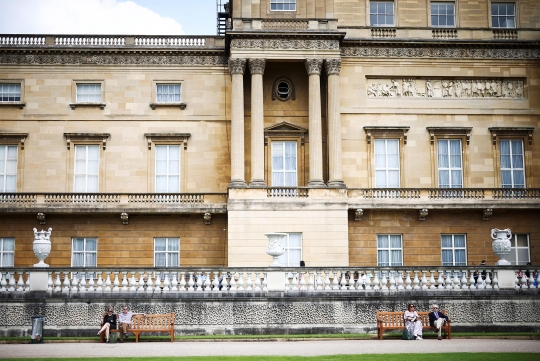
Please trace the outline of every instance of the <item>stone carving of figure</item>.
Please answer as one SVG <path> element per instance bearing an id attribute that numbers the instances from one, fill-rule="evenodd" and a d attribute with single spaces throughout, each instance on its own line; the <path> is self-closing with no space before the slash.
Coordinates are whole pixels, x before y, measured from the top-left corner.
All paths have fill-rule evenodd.
<path id="1" fill-rule="evenodd" d="M 373 83 L 368 86 L 368 96 L 375 97 L 379 96 L 378 95 L 377 86 L 375 83 Z"/>
<path id="2" fill-rule="evenodd" d="M 401 88 L 401 86 L 397 80 L 391 80 L 392 85 L 390 89 L 390 90 L 394 92 L 395 96 L 400 97 L 401 97 L 402 93 Z"/>
<path id="3" fill-rule="evenodd" d="M 474 81 L 473 80 L 471 84 L 472 92 L 472 97 L 477 97 L 479 96 L 478 92 L 477 83 Z"/>
<path id="4" fill-rule="evenodd" d="M 50 241 L 50 237 L 52 230 L 52 228 L 49 228 L 47 232 L 43 231 L 43 229 L 40 233 L 36 228 L 33 228 L 34 234 L 34 239 L 37 240 L 45 240 Z"/>
<path id="5" fill-rule="evenodd" d="M 484 97 L 485 95 L 485 91 L 484 93 L 485 87 L 484 83 L 480 80 L 479 79 L 476 83 L 478 96 L 480 97 Z"/>
<path id="6" fill-rule="evenodd" d="M 434 97 L 433 86 L 430 80 L 427 80 L 426 83 L 426 96 L 429 97 Z"/>
<path id="7" fill-rule="evenodd" d="M 416 96 L 416 87 L 413 79 L 403 80 L 403 96 L 408 96 L 412 97 Z"/>
<path id="8" fill-rule="evenodd" d="M 516 81 L 515 84 L 515 96 L 519 98 L 523 97 L 523 83 L 519 82 L 521 81 Z"/>
<path id="9" fill-rule="evenodd" d="M 467 80 L 463 80 L 461 83 L 462 90 L 462 94 L 466 97 L 470 97 L 471 95 L 471 83 Z"/>
<path id="10" fill-rule="evenodd" d="M 457 98 L 461 98 L 462 94 L 462 82 L 460 81 L 456 81 L 454 84 L 455 95 Z"/>
<path id="11" fill-rule="evenodd" d="M 491 84 L 492 96 L 497 97 L 501 96 L 500 95 L 500 84 L 498 81 L 492 80 Z"/>
<path id="12" fill-rule="evenodd" d="M 503 92 L 505 97 L 514 97 L 515 91 L 514 93 L 514 88 L 512 82 L 509 81 L 505 81 L 503 84 L 504 89 Z"/>
<path id="13" fill-rule="evenodd" d="M 381 91 L 382 91 L 382 96 L 391 96 L 390 90 L 390 86 L 387 82 L 386 84 L 384 84 Z"/>

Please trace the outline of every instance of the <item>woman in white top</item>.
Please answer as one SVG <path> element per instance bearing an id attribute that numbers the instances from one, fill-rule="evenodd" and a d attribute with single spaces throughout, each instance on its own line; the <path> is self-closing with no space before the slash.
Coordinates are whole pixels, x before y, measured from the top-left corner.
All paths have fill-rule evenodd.
<path id="1" fill-rule="evenodd" d="M 422 323 L 417 313 L 413 304 L 409 304 L 408 309 L 404 314 L 405 325 L 410 334 L 415 337 L 413 338 L 417 340 L 422 340 Z"/>

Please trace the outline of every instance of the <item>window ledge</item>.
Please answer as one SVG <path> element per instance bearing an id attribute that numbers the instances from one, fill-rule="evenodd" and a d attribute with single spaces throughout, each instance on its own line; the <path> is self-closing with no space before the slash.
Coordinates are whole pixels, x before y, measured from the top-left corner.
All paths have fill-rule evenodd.
<path id="1" fill-rule="evenodd" d="M 26 103 L 24 102 L 0 102 L 0 106 L 16 106 L 20 108 L 18 109 L 23 109 L 26 105 Z"/>
<path id="2" fill-rule="evenodd" d="M 183 102 L 178 103 L 176 102 L 172 103 L 150 103 L 150 107 L 154 110 L 158 107 L 180 107 L 181 110 L 185 110 L 187 106 L 187 104 Z"/>
<path id="3" fill-rule="evenodd" d="M 95 107 L 99 106 L 102 111 L 105 108 L 106 104 L 107 103 L 95 102 L 77 102 L 75 103 L 71 103 L 69 104 L 72 110 L 73 108 L 73 110 L 77 107 L 82 107 L 80 106 L 89 107 Z"/>

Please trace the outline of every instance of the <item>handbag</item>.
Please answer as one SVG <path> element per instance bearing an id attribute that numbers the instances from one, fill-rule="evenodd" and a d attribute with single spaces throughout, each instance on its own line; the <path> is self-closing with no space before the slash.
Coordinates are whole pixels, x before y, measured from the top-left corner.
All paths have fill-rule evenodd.
<path id="1" fill-rule="evenodd" d="M 402 340 L 412 340 L 410 331 L 406 328 L 405 328 L 402 334 Z"/>

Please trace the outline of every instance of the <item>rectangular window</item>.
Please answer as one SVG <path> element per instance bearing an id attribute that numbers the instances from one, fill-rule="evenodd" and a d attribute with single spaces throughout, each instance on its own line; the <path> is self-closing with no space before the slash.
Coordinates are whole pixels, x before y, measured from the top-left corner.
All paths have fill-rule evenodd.
<path id="1" fill-rule="evenodd" d="M 524 150 L 522 140 L 499 140 L 500 150 L 500 158 L 501 180 L 502 188 L 525 188 Z"/>
<path id="2" fill-rule="evenodd" d="M 375 168 L 376 188 L 400 188 L 400 172 L 399 139 L 377 139 L 374 141 L 375 159 Z"/>
<path id="3" fill-rule="evenodd" d="M 5 83 L 0 83 L 0 102 L 20 102 L 21 100 L 21 84 Z"/>
<path id="4" fill-rule="evenodd" d="M 462 156 L 461 145 L 461 140 L 437 140 L 438 162 L 438 179 L 440 188 L 463 188 Z"/>
<path id="5" fill-rule="evenodd" d="M 270 4 L 271 6 L 271 10 L 274 11 L 296 11 L 296 0 L 271 0 Z"/>
<path id="6" fill-rule="evenodd" d="M 17 174 L 17 167 L 18 145 L 0 145 L 0 193 L 12 192 L 16 192 Z"/>
<path id="7" fill-rule="evenodd" d="M 530 261 L 529 238 L 529 234 L 513 234 L 511 241 L 511 251 L 507 258 L 509 262 L 514 265 L 525 265 Z"/>
<path id="8" fill-rule="evenodd" d="M 370 26 L 394 26 L 394 1 L 370 1 Z"/>
<path id="9" fill-rule="evenodd" d="M 76 83 L 76 102 L 81 103 L 97 103 L 101 102 L 101 84 L 97 83 L 88 84 L 80 83 Z"/>
<path id="10" fill-rule="evenodd" d="M 515 3 L 501 3 L 493 2 L 491 5 L 492 27 L 495 28 L 515 28 L 516 26 L 515 20 L 516 16 L 515 11 Z"/>
<path id="11" fill-rule="evenodd" d="M 0 267 L 14 267 L 14 248 L 15 238 L 0 238 Z"/>
<path id="12" fill-rule="evenodd" d="M 97 267 L 97 238 L 72 238 L 72 267 Z"/>
<path id="13" fill-rule="evenodd" d="M 466 253 L 466 240 L 465 235 L 442 235 L 441 238 L 442 262 L 442 266 L 467 266 Z"/>
<path id="14" fill-rule="evenodd" d="M 455 2 L 431 2 L 431 23 L 432 27 L 455 27 Z"/>
<path id="15" fill-rule="evenodd" d="M 94 193 L 98 192 L 99 166 L 99 145 L 76 145 L 75 148 L 74 192 L 87 193 Z"/>
<path id="16" fill-rule="evenodd" d="M 180 263 L 180 238 L 154 238 L 154 267 L 178 267 Z"/>
<path id="17" fill-rule="evenodd" d="M 403 266 L 402 249 L 402 235 L 377 235 L 378 266 Z"/>
<path id="18" fill-rule="evenodd" d="M 295 187 L 298 185 L 297 162 L 297 142 L 293 141 L 272 141 L 272 187 L 278 187 L 282 186 L 289 187 Z"/>
<path id="19" fill-rule="evenodd" d="M 157 84 L 156 95 L 156 103 L 180 103 L 180 84 Z"/>
<path id="20" fill-rule="evenodd" d="M 302 233 L 288 233 L 284 241 L 284 245 L 285 253 L 277 259 L 279 263 L 282 266 L 299 267 L 302 259 Z"/>
<path id="21" fill-rule="evenodd" d="M 180 145 L 156 145 L 156 177 L 155 188 L 157 193 L 178 193 L 180 188 Z"/>

